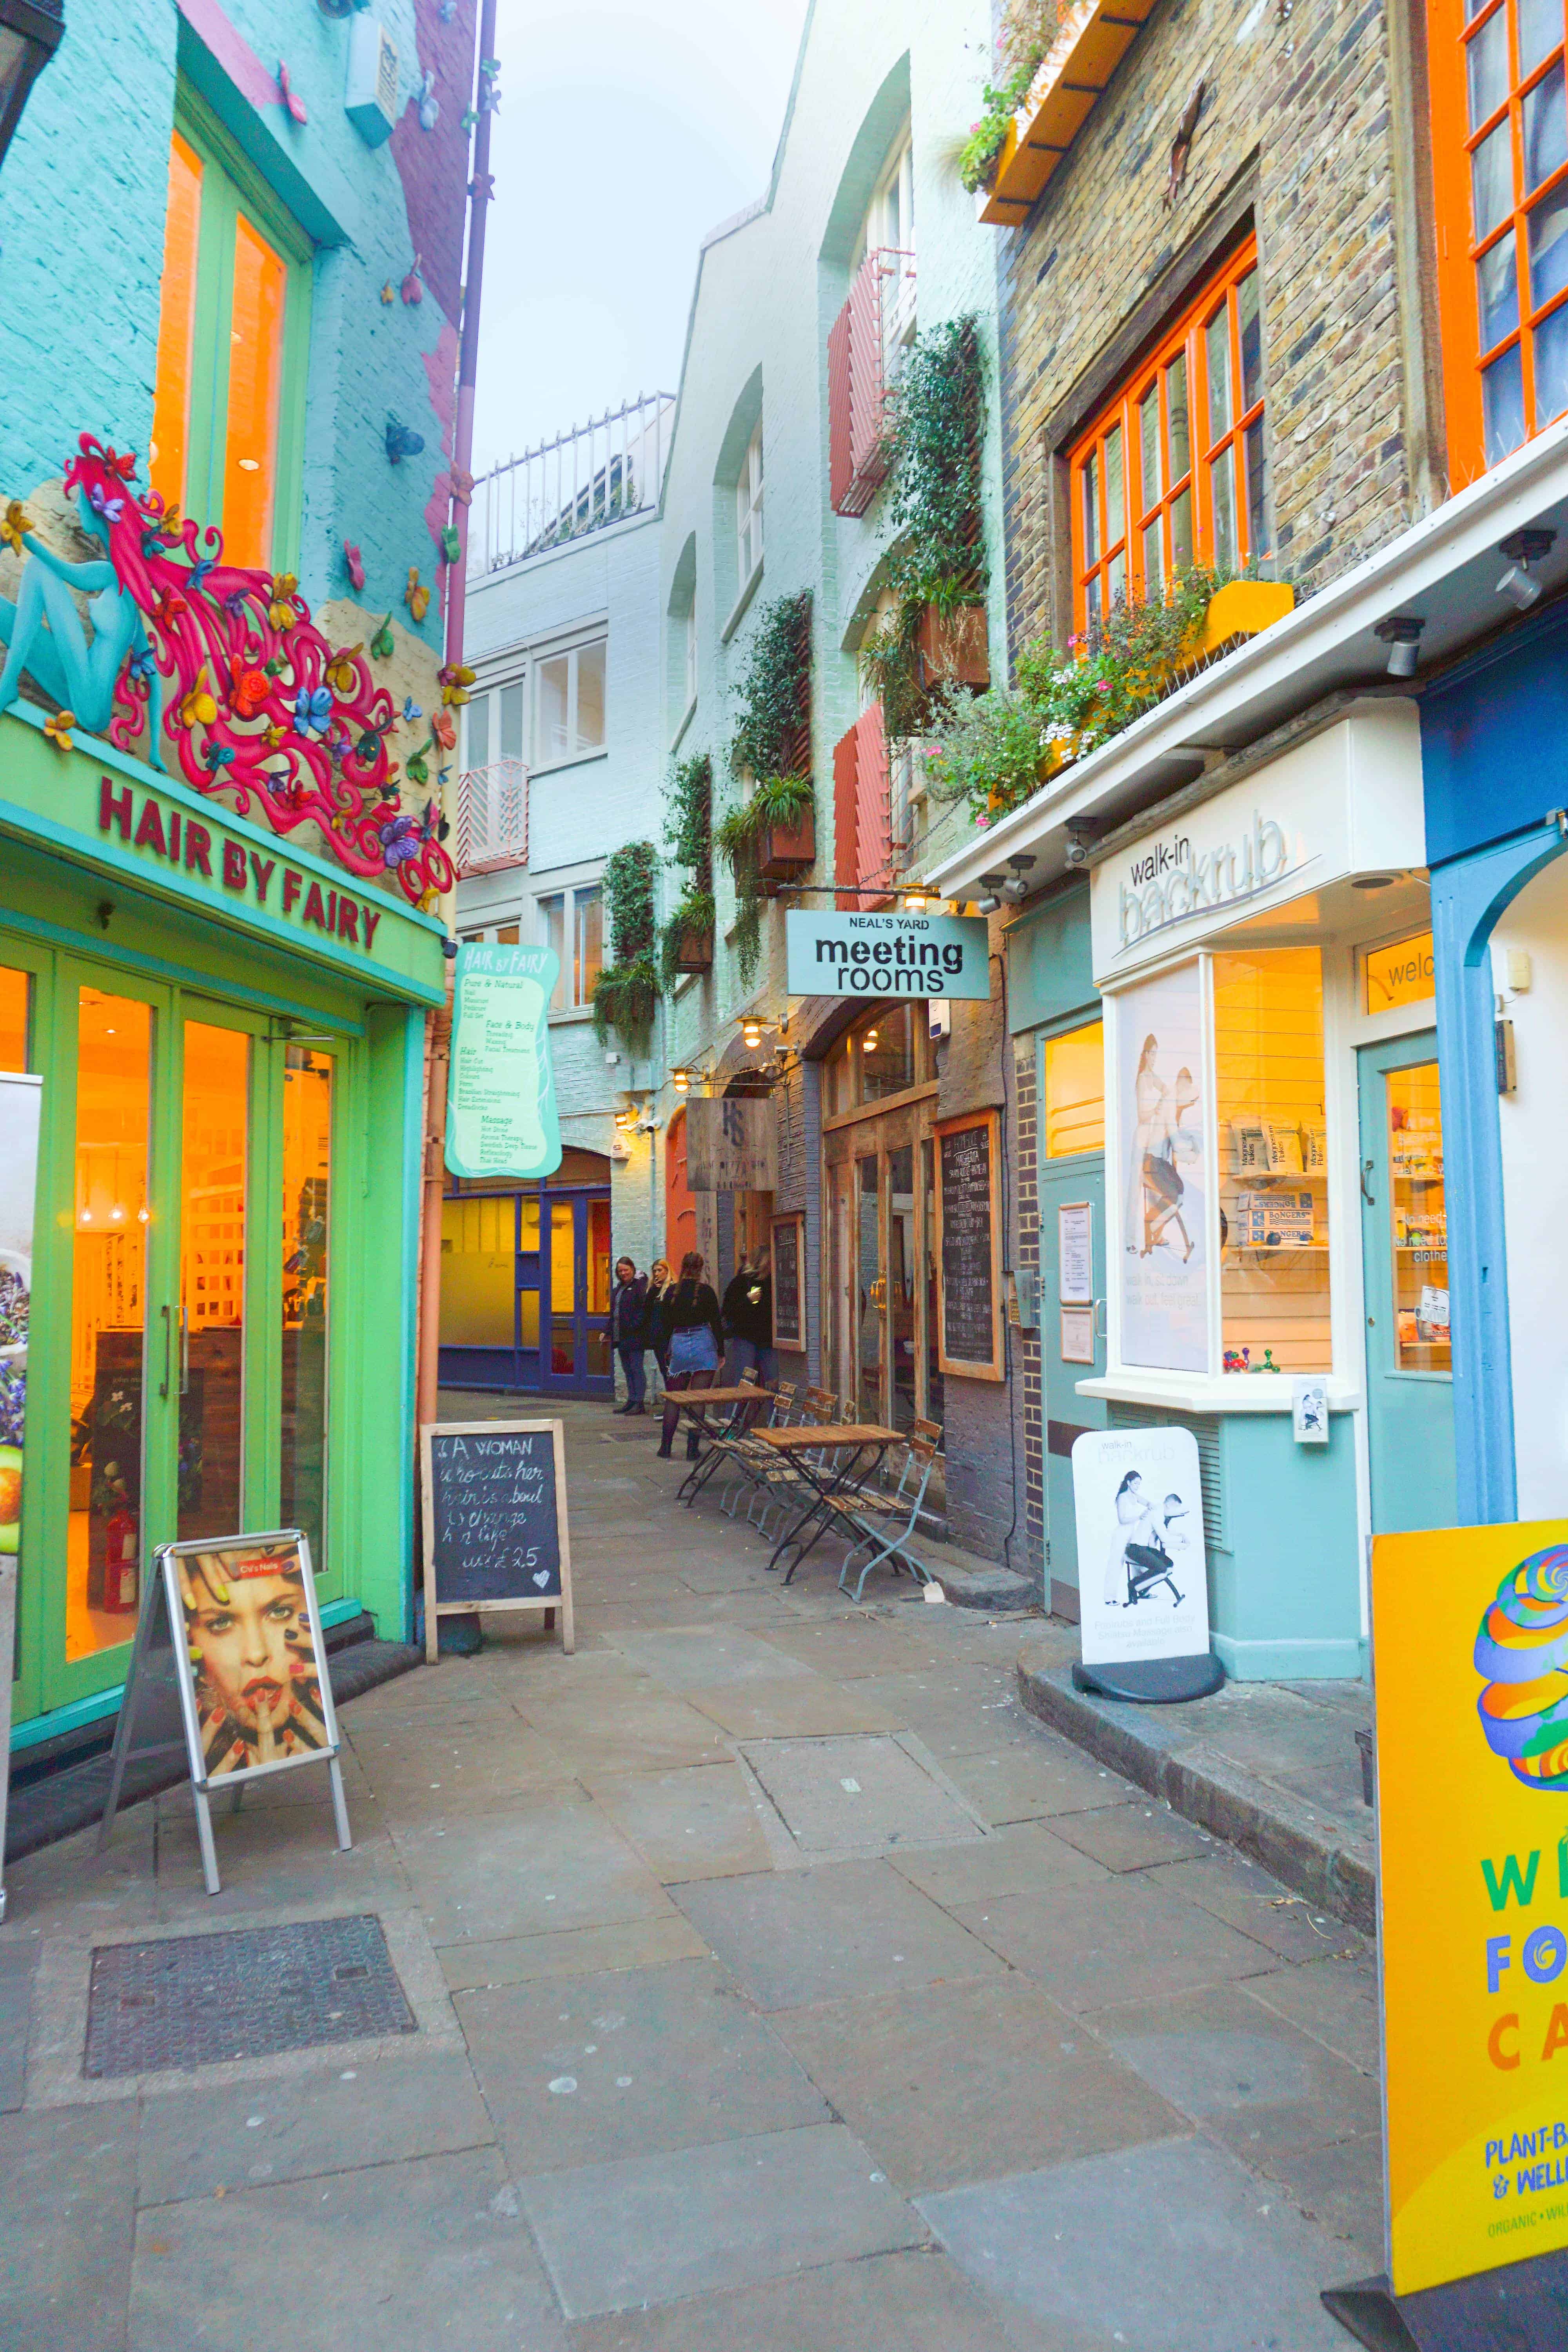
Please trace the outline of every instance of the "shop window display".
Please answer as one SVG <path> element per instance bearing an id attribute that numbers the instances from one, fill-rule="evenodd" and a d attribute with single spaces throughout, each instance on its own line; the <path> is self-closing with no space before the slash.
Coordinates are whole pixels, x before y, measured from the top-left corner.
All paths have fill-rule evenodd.
<path id="1" fill-rule="evenodd" d="M 1220 1256 L 1223 1362 L 1226 1372 L 1327 1370 L 1331 1361 L 1321 965 L 1318 949 L 1303 948 L 1214 956 L 1212 976 L 1220 1170 Z"/>
<path id="2" fill-rule="evenodd" d="M 1104 1067 L 1102 1024 L 1097 1020 L 1046 1041 L 1044 1051 L 1044 1155 L 1048 1160 L 1104 1150 Z"/>
<path id="3" fill-rule="evenodd" d="M 280 1523 L 301 1528 L 310 1540 L 312 1567 L 321 1574 L 325 1561 L 332 1097 L 334 1063 L 316 1050 L 289 1046 L 285 1069 L 284 1125 L 281 1468 Z"/>
<path id="4" fill-rule="evenodd" d="M 1451 1372 L 1445 1179 L 1437 1063 L 1428 1062 L 1385 1074 L 1396 1333 L 1395 1365 L 1399 1371 Z"/>

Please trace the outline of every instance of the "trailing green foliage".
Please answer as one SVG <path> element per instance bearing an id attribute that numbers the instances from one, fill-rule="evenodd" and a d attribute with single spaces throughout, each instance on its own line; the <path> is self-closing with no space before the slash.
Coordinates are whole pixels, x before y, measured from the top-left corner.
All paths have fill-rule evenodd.
<path id="1" fill-rule="evenodd" d="M 710 755 L 702 751 L 675 765 L 666 794 L 665 844 L 673 863 L 685 869 L 690 881 L 704 885 L 711 880 L 712 766 Z"/>
<path id="2" fill-rule="evenodd" d="M 794 828 L 815 805 L 815 793 L 810 776 L 777 775 L 760 781 L 749 800 L 732 806 L 714 828 L 713 844 L 731 868 L 736 894 L 734 944 L 742 986 L 750 986 L 760 962 L 762 908 L 766 895 L 766 880 L 759 868 L 764 837 L 773 826 Z"/>
<path id="3" fill-rule="evenodd" d="M 595 982 L 593 1000 L 594 1028 L 601 1045 L 614 1029 L 635 1058 L 647 1055 L 661 984 L 656 950 L 655 884 L 659 861 L 654 843 L 643 840 L 621 846 L 605 863 L 603 889 L 612 960 L 604 966 Z"/>
<path id="4" fill-rule="evenodd" d="M 760 781 L 777 775 L 796 762 L 810 715 L 811 591 L 777 599 L 762 608 L 736 689 L 741 708 L 730 747 L 731 767 L 737 776 L 748 772 Z"/>
<path id="5" fill-rule="evenodd" d="M 1047 767 L 1070 764 L 1121 731 L 1170 692 L 1214 594 L 1232 573 L 1195 565 L 1179 575 L 1166 597 L 1118 603 L 1100 626 L 1063 651 L 1040 639 L 1019 654 L 1014 688 L 994 687 L 975 697 L 951 689 L 934 709 L 926 767 L 927 784 L 936 799 L 965 802 L 980 825 L 1020 804 L 1037 790 Z"/>
<path id="6" fill-rule="evenodd" d="M 716 924 L 715 900 L 711 891 L 691 888 L 686 892 L 662 929 L 660 947 L 660 971 L 663 987 L 668 992 L 673 990 L 681 977 L 680 951 L 687 935 L 708 934 L 710 941 Z"/>
<path id="7" fill-rule="evenodd" d="M 962 605 L 983 601 L 989 578 L 982 523 L 982 458 L 984 434 L 984 359 L 975 319 L 968 315 L 920 335 L 906 360 L 889 405 L 888 520 L 897 543 L 886 573 L 894 602 L 879 627 L 864 642 L 858 657 L 862 677 L 882 705 L 884 729 L 889 742 L 908 740 L 925 732 L 932 712 L 931 692 L 923 679 L 917 639 L 927 605 L 947 619 Z"/>
<path id="8" fill-rule="evenodd" d="M 986 85 L 983 93 L 983 115 L 973 125 L 958 158 L 960 182 L 972 194 L 991 186 L 1008 127 L 1025 98 L 1059 29 L 1062 11 L 1056 0 L 1011 0 L 1005 13 L 997 47 L 996 81 Z"/>

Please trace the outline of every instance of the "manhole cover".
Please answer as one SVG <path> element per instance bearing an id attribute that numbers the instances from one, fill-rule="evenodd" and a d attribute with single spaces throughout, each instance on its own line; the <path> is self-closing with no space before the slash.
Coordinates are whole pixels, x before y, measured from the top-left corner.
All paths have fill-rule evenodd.
<path id="1" fill-rule="evenodd" d="M 364 1915 L 263 1929 L 249 1929 L 100 1948 L 94 1953 L 83 2073 L 89 2078 L 110 2077 L 244 2059 L 417 2029 L 375 1916 Z"/>
<path id="2" fill-rule="evenodd" d="M 903 1845 L 947 1844 L 976 1839 L 984 1833 L 973 1816 L 896 1738 L 877 1734 L 830 1738 L 763 1740 L 745 1744 L 742 1751 L 798 1845 L 814 1855 L 862 1853 Z"/>

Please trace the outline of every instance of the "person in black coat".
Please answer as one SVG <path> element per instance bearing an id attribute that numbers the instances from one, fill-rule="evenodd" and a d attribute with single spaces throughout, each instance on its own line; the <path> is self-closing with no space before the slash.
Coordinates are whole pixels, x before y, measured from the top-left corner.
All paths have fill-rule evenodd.
<path id="1" fill-rule="evenodd" d="M 700 1253 L 691 1251 L 683 1255 L 680 1282 L 666 1296 L 661 1311 L 661 1328 L 666 1351 L 666 1392 L 711 1386 L 722 1356 L 723 1334 L 719 1300 L 711 1286 L 702 1279 L 704 1262 Z M 669 1458 L 679 1407 L 667 1401 L 658 1453 L 661 1458 Z M 687 1458 L 696 1460 L 699 1449 L 697 1430 L 688 1427 Z"/>
<path id="2" fill-rule="evenodd" d="M 763 1246 L 753 1260 L 743 1256 L 740 1268 L 726 1290 L 722 1306 L 722 1319 L 726 1337 L 725 1383 L 734 1385 L 752 1374 L 764 1386 L 773 1386 L 776 1377 L 776 1360 L 773 1346 L 773 1303 L 770 1251 Z"/>
<path id="3" fill-rule="evenodd" d="M 642 1414 L 645 1409 L 646 1383 L 645 1350 L 647 1280 L 637 1274 L 632 1258 L 623 1256 L 616 1262 L 607 1328 L 625 1374 L 627 1387 L 627 1402 L 615 1410 L 621 1414 Z"/>

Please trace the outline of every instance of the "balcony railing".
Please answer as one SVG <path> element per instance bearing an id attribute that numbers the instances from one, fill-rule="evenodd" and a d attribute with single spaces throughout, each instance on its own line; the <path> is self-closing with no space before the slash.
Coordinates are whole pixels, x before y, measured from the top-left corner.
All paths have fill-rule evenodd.
<path id="1" fill-rule="evenodd" d="M 477 576 L 522 562 L 616 523 L 655 510 L 659 501 L 676 396 L 658 392 L 639 398 L 505 462 L 475 483 L 470 512 L 469 572 Z"/>
<path id="2" fill-rule="evenodd" d="M 915 264 L 912 253 L 882 247 L 867 255 L 828 337 L 830 497 L 835 512 L 856 517 L 864 513 L 888 473 L 888 404 L 915 321 Z"/>
<path id="3" fill-rule="evenodd" d="M 505 756 L 483 767 L 464 772 L 458 777 L 454 855 L 458 877 L 528 863 L 530 770 L 521 759 Z"/>

